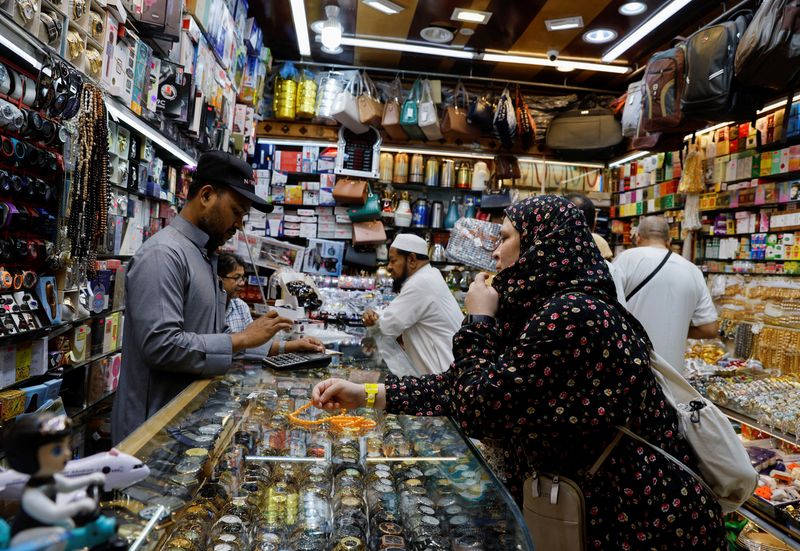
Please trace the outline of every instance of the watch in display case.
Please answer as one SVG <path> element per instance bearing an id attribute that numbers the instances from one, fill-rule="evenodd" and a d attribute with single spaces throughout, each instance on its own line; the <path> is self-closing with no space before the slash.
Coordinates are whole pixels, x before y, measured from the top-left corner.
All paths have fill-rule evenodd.
<path id="1" fill-rule="evenodd" d="M 77 31 L 68 31 L 67 40 L 69 55 L 72 60 L 76 60 L 83 54 L 85 47 L 83 39 Z M 80 2 L 84 0 L 76 0 Z"/>
<path id="2" fill-rule="evenodd" d="M 25 24 L 29 23 L 34 19 L 36 11 L 36 7 L 33 0 L 15 0 L 17 9 L 17 12 L 19 16 Z"/>
<path id="3" fill-rule="evenodd" d="M 62 21 L 61 16 L 52 11 L 47 11 L 43 10 L 40 14 L 40 19 L 46 31 L 48 44 L 53 45 L 59 41 L 63 24 Z"/>

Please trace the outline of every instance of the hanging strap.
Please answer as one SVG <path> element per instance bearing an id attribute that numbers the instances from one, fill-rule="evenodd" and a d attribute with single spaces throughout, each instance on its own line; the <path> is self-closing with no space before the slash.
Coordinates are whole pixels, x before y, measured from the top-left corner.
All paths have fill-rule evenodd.
<path id="1" fill-rule="evenodd" d="M 668 260 L 672 252 L 668 249 L 667 253 L 660 263 L 640 284 L 636 286 L 634 290 L 625 297 L 627 302 L 637 293 L 649 282 L 650 282 L 657 273 L 661 270 Z"/>
<path id="2" fill-rule="evenodd" d="M 615 436 L 595 462 L 586 473 L 590 476 L 594 476 L 595 474 L 606 460 L 623 436 L 623 432 L 617 432 Z"/>
<path id="3" fill-rule="evenodd" d="M 652 449 L 692 476 L 708 493 L 716 498 L 716 494 L 705 481 L 703 478 L 681 461 L 661 448 L 651 443 L 632 431 L 626 427 L 621 426 L 617 426 L 620 435 L 623 433 Z"/>

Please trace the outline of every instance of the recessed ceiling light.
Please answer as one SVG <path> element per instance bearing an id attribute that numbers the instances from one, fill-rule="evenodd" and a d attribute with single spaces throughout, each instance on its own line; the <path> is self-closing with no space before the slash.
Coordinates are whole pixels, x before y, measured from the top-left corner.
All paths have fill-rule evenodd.
<path id="1" fill-rule="evenodd" d="M 609 42 L 613 40 L 617 37 L 617 33 L 613 30 L 609 29 L 602 28 L 589 31 L 583 34 L 583 40 L 588 43 L 595 44 L 601 44 Z"/>
<path id="2" fill-rule="evenodd" d="M 464 9 L 460 8 L 455 8 L 450 19 L 458 21 L 482 24 L 486 24 L 492 15 L 491 12 Z"/>
<path id="3" fill-rule="evenodd" d="M 463 35 L 464 36 L 471 36 L 475 34 L 475 33 L 474 29 L 468 27 L 464 27 L 459 30 L 459 34 Z"/>
<path id="4" fill-rule="evenodd" d="M 454 33 L 448 29 L 437 26 L 430 26 L 422 29 L 420 33 L 421 37 L 426 41 L 440 44 L 447 43 L 453 40 L 454 36 Z"/>
<path id="5" fill-rule="evenodd" d="M 647 19 L 633 31 L 626 36 L 603 55 L 602 62 L 610 62 L 615 60 L 637 43 L 691 2 L 693 0 L 671 0 L 668 4 L 664 6 L 656 13 Z"/>
<path id="6" fill-rule="evenodd" d="M 634 16 L 643 13 L 647 10 L 647 5 L 643 2 L 634 1 L 632 2 L 628 2 L 620 6 L 619 13 L 626 16 Z"/>
<path id="7" fill-rule="evenodd" d="M 566 61 L 562 62 L 556 66 L 556 69 L 560 72 L 570 72 L 574 71 L 576 67 L 571 63 Z"/>
<path id="8" fill-rule="evenodd" d="M 548 31 L 557 31 L 581 28 L 585 25 L 581 16 L 576 16 L 574 17 L 570 17 L 555 19 L 550 19 L 545 21 L 545 24 Z"/>
<path id="9" fill-rule="evenodd" d="M 404 7 L 397 4 L 388 0 L 362 0 L 363 3 L 377 10 L 389 15 L 394 15 L 399 13 L 405 9 Z"/>

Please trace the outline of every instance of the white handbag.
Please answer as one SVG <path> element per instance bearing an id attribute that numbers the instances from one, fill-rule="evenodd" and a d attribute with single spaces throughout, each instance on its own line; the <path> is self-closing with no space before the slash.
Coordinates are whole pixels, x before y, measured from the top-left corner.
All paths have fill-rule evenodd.
<path id="1" fill-rule="evenodd" d="M 625 428 L 617 427 L 628 435 L 646 443 L 691 474 L 717 499 L 725 513 L 734 511 L 752 495 L 758 485 L 758 474 L 753 468 L 748 454 L 726 416 L 711 402 L 706 399 L 693 387 L 670 365 L 653 351 L 651 355 L 651 368 L 668 402 L 675 408 L 678 418 L 680 432 L 693 450 L 698 462 L 699 476 L 681 462 L 656 446 L 648 443 Z"/>
<path id="2" fill-rule="evenodd" d="M 433 101 L 429 79 L 422 80 L 422 90 L 418 113 L 418 125 L 424 134 L 427 140 L 433 141 L 442 139 L 444 137 L 441 131 L 436 105 Z"/>
<path id="3" fill-rule="evenodd" d="M 623 110 L 621 123 L 623 136 L 631 138 L 636 136 L 639 125 L 639 120 L 642 115 L 642 93 L 643 81 L 631 83 L 628 87 L 627 94 Z"/>
<path id="4" fill-rule="evenodd" d="M 360 116 L 358 104 L 358 95 L 360 95 L 362 86 L 360 73 L 356 73 L 344 89 L 337 95 L 332 107 L 331 116 L 343 126 L 354 133 L 359 134 L 366 132 L 370 127 L 360 122 Z"/>

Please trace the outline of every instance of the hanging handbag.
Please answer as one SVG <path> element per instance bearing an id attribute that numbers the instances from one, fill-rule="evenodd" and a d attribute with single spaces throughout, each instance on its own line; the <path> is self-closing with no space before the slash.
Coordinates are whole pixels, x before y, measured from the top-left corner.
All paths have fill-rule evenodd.
<path id="1" fill-rule="evenodd" d="M 495 272 L 495 262 L 492 255 L 500 241 L 500 233 L 501 225 L 494 223 L 473 218 L 459 218 L 451 231 L 446 250 L 446 255 L 449 260 L 459 262 L 486 271 Z"/>
<path id="2" fill-rule="evenodd" d="M 332 117 L 333 105 L 343 88 L 342 78 L 340 74 L 331 72 L 321 78 L 318 87 L 316 102 L 316 113 L 315 122 L 319 122 L 330 125 L 336 125 L 336 120 Z"/>
<path id="3" fill-rule="evenodd" d="M 436 105 L 432 98 L 430 81 L 427 78 L 422 81 L 422 91 L 419 105 L 418 124 L 424 134 L 426 139 L 432 141 L 443 139 Z"/>
<path id="4" fill-rule="evenodd" d="M 419 120 L 419 100 L 421 92 L 421 80 L 417 79 L 412 87 L 408 97 L 403 104 L 401 113 L 400 122 L 405 132 L 411 139 L 418 140 L 424 140 L 425 136 L 418 124 Z"/>
<path id="5" fill-rule="evenodd" d="M 362 86 L 360 74 L 356 73 L 351 79 L 343 90 L 337 95 L 332 108 L 332 116 L 344 127 L 357 134 L 362 134 L 370 128 L 360 122 L 359 110 L 357 96 Z"/>
<path id="6" fill-rule="evenodd" d="M 358 222 L 353 222 L 353 236 L 352 241 L 353 245 L 372 245 L 385 243 L 387 239 L 383 223 L 379 220 L 374 221 Z"/>
<path id="7" fill-rule="evenodd" d="M 467 123 L 467 114 L 469 107 L 469 95 L 463 84 L 459 81 L 454 89 L 453 105 L 447 107 L 443 117 L 441 127 L 443 134 L 450 136 L 472 138 L 477 134 L 476 130 Z"/>
<path id="8" fill-rule="evenodd" d="M 511 179 L 513 180 L 521 178 L 521 173 L 518 159 L 513 155 L 497 155 L 495 158 L 495 177 L 500 180 Z"/>
<path id="9" fill-rule="evenodd" d="M 362 75 L 363 89 L 362 93 L 358 98 L 359 119 L 361 123 L 370 126 L 376 126 L 380 124 L 383 114 L 384 106 L 378 98 L 378 92 L 373 82 L 365 71 Z"/>
<path id="10" fill-rule="evenodd" d="M 350 204 L 357 205 L 363 205 L 366 203 L 369 191 L 369 185 L 367 181 L 361 180 L 339 179 L 336 183 L 333 190 L 333 197 L 337 204 L 342 205 L 346 205 Z"/>
<path id="11" fill-rule="evenodd" d="M 355 266 L 367 268 L 377 268 L 378 264 L 377 255 L 375 248 L 355 246 L 348 244 L 346 246 L 343 263 L 350 266 Z"/>
<path id="12" fill-rule="evenodd" d="M 402 87 L 399 78 L 395 78 L 390 87 L 391 92 L 390 97 L 385 105 L 381 121 L 381 125 L 383 129 L 390 138 L 394 140 L 408 140 L 408 137 L 401 124 L 400 119 L 402 107 L 400 100 L 402 96 Z"/>
<path id="13" fill-rule="evenodd" d="M 467 119 L 469 123 L 477 128 L 482 132 L 487 132 L 491 131 L 494 119 L 494 106 L 487 91 L 475 98 L 471 104 Z"/>
<path id="14" fill-rule="evenodd" d="M 518 132 L 522 146 L 526 150 L 530 149 L 535 144 L 536 130 L 536 125 L 530 110 L 521 93 L 519 85 L 516 85 L 516 115 Z"/>
<path id="15" fill-rule="evenodd" d="M 366 221 L 377 220 L 381 218 L 381 210 L 380 199 L 378 195 L 372 192 L 371 188 L 368 185 L 368 194 L 365 203 L 361 206 L 348 209 L 348 216 L 352 222 L 362 222 Z"/>
<path id="16" fill-rule="evenodd" d="M 513 142 L 517 129 L 516 115 L 508 87 L 506 87 L 503 92 L 498 102 L 493 123 L 495 133 L 500 140 L 504 148 L 509 149 L 513 148 Z"/>

